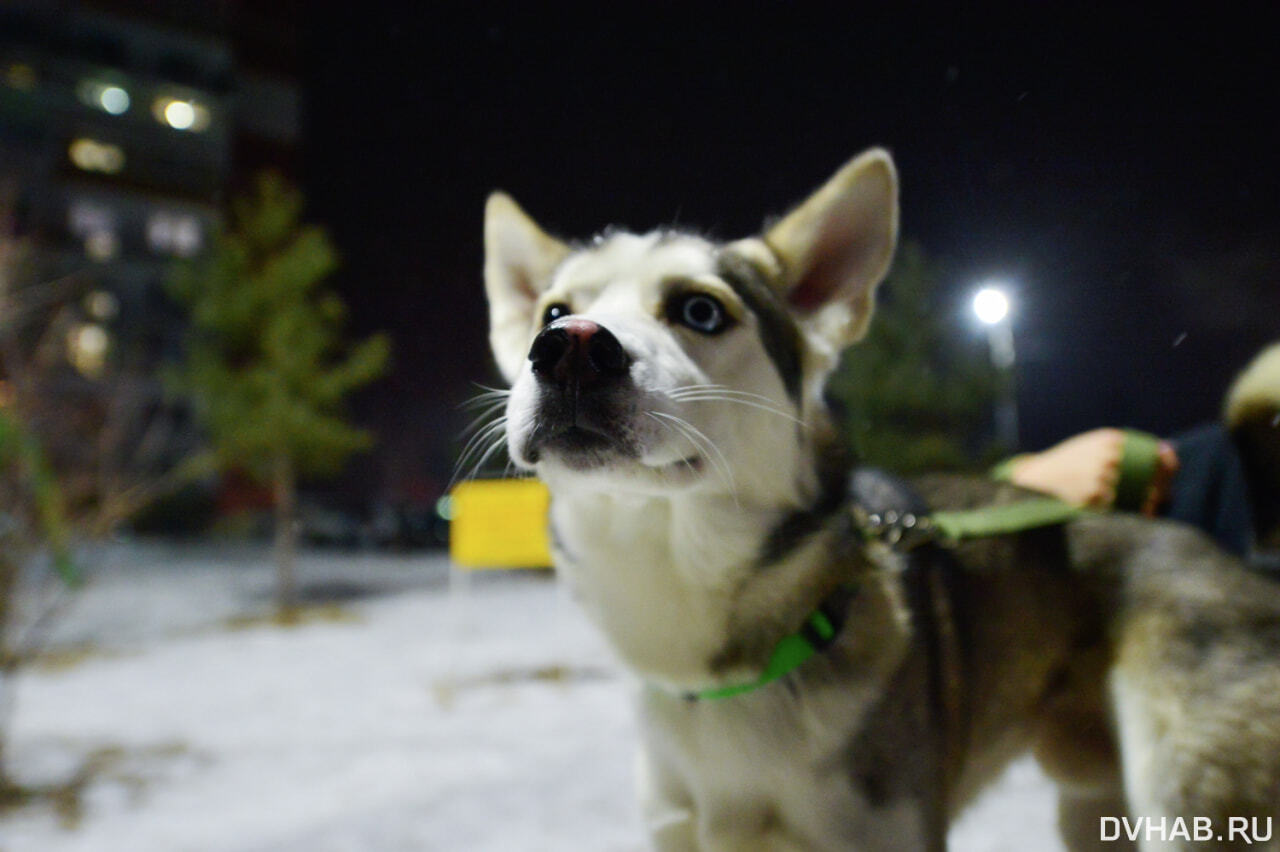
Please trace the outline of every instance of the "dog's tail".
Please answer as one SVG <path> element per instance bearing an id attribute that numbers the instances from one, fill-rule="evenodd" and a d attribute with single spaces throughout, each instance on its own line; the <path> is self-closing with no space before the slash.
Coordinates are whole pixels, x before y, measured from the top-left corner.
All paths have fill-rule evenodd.
<path id="1" fill-rule="evenodd" d="M 1280 548 L 1280 341 L 1261 351 L 1234 380 L 1224 399 L 1223 419 L 1238 448 L 1245 467 L 1257 516 L 1259 545 L 1270 548 Z"/>
<path id="2" fill-rule="evenodd" d="M 1224 400 L 1224 418 L 1230 431 L 1260 420 L 1271 420 L 1280 410 L 1280 341 L 1263 349 L 1235 379 Z"/>

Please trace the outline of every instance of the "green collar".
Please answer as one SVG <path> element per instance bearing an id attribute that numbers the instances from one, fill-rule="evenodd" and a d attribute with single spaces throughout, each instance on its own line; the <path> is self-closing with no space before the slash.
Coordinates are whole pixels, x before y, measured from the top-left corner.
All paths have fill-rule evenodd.
<path id="1" fill-rule="evenodd" d="M 1015 533 L 1036 528 L 1064 524 L 1085 512 L 1055 498 L 1032 497 L 1012 503 L 970 510 L 937 512 L 924 516 L 901 513 L 869 514 L 856 505 L 849 507 L 857 529 L 866 541 L 880 541 L 900 551 L 909 551 L 928 542 L 951 547 L 961 541 Z M 832 643 L 843 625 L 843 615 L 849 597 L 856 593 L 856 586 L 848 584 L 829 596 L 806 618 L 798 631 L 783 637 L 778 643 L 759 677 L 750 682 L 682 693 L 688 700 L 717 700 L 750 693 L 790 674 Z"/>
<path id="2" fill-rule="evenodd" d="M 732 697 L 751 692 L 775 681 L 794 671 L 830 644 L 838 634 L 841 624 L 841 617 L 827 604 L 837 596 L 833 595 L 807 617 L 800 631 L 783 637 L 776 646 L 771 657 L 760 676 L 752 682 L 689 692 L 684 697 L 693 700 L 712 700 Z"/>

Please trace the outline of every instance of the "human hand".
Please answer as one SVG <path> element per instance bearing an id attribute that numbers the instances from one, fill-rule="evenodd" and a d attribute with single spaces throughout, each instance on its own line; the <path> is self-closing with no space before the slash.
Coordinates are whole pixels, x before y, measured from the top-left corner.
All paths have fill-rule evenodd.
<path id="1" fill-rule="evenodd" d="M 1020 486 L 1050 494 L 1074 505 L 1095 508 L 1109 508 L 1114 505 L 1125 438 L 1124 430 L 1114 428 L 1100 428 L 1074 436 L 1039 453 L 1033 453 L 1015 458 L 1009 467 L 1009 479 Z M 1172 480 L 1178 469 L 1179 462 L 1173 445 L 1161 440 L 1158 450 L 1158 463 L 1141 510 L 1143 514 L 1154 515 L 1167 496 Z"/>

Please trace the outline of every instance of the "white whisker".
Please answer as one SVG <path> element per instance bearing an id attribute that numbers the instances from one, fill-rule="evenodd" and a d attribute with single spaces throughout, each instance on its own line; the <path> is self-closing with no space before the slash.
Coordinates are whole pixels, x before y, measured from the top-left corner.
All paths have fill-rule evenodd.
<path id="1" fill-rule="evenodd" d="M 510 393 L 486 393 L 475 395 L 458 406 L 462 409 L 471 409 L 482 405 L 486 405 L 496 402 L 505 402 Z"/>
<path id="2" fill-rule="evenodd" d="M 762 395 L 711 385 L 696 385 L 680 388 L 668 393 L 668 398 L 678 402 L 723 402 L 751 407 L 774 414 L 795 423 L 803 428 L 807 428 L 807 424 L 787 411 L 780 408 L 769 398 Z"/>
<path id="3" fill-rule="evenodd" d="M 483 391 L 471 397 L 462 403 L 459 407 L 463 409 L 472 408 L 481 404 L 496 400 L 500 400 L 504 401 L 510 396 L 511 392 L 509 389 L 490 388 L 482 385 L 477 385 Z"/>
<path id="4" fill-rule="evenodd" d="M 484 424 L 482 428 L 477 428 L 464 445 L 460 453 L 460 459 L 465 459 L 476 445 L 483 443 L 497 431 L 505 428 L 507 419 L 504 414 L 489 424 Z"/>
<path id="5" fill-rule="evenodd" d="M 503 440 L 507 419 L 505 410 L 511 391 L 475 384 L 482 391 L 458 407 L 465 409 L 481 409 L 471 422 L 460 432 L 459 439 L 465 442 L 460 452 L 448 485 L 449 490 L 461 479 L 473 477 L 497 448 L 489 442 L 499 443 Z M 464 475 L 470 460 L 478 455 L 480 460 Z"/>
<path id="6" fill-rule="evenodd" d="M 697 384 L 684 385 L 670 391 L 673 395 L 678 394 L 688 391 L 716 391 L 736 395 L 750 397 L 765 401 L 772 401 L 771 398 L 764 395 L 746 391 L 715 383 L 699 383 Z"/>
<path id="7" fill-rule="evenodd" d="M 451 490 L 459 480 L 472 478 L 497 449 L 505 444 L 505 430 L 507 419 L 505 414 L 477 431 L 467 442 L 460 453 L 446 490 Z M 479 459 L 465 476 L 461 475 L 470 461 L 479 452 Z"/>
<path id="8" fill-rule="evenodd" d="M 498 435 L 496 440 L 493 441 L 480 457 L 473 467 L 468 478 L 474 477 L 493 454 L 505 445 L 505 435 Z"/>
<path id="9" fill-rule="evenodd" d="M 717 471 L 725 485 L 734 496 L 735 502 L 737 501 L 737 488 L 731 469 L 722 452 L 708 436 L 688 421 L 676 416 L 662 412 L 646 411 L 645 414 L 661 422 L 665 421 L 691 443 L 694 447 L 707 456 L 707 460 Z"/>
<path id="10" fill-rule="evenodd" d="M 492 404 L 487 408 L 481 412 L 464 428 L 460 434 L 459 438 L 467 438 L 480 429 L 489 425 L 493 418 L 497 415 L 501 418 L 505 418 L 505 414 L 501 414 L 505 408 L 505 403 L 498 402 Z"/>

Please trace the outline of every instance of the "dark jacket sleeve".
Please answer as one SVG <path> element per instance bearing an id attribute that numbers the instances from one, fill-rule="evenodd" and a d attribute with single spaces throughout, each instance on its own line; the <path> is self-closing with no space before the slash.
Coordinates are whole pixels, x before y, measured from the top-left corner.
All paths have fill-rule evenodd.
<path id="1" fill-rule="evenodd" d="M 1193 524 L 1208 532 L 1225 548 L 1241 556 L 1248 555 L 1256 538 L 1248 484 L 1242 459 L 1228 432 L 1220 424 L 1207 424 L 1171 438 L 1182 466 L 1174 480 L 1165 516 Z"/>

